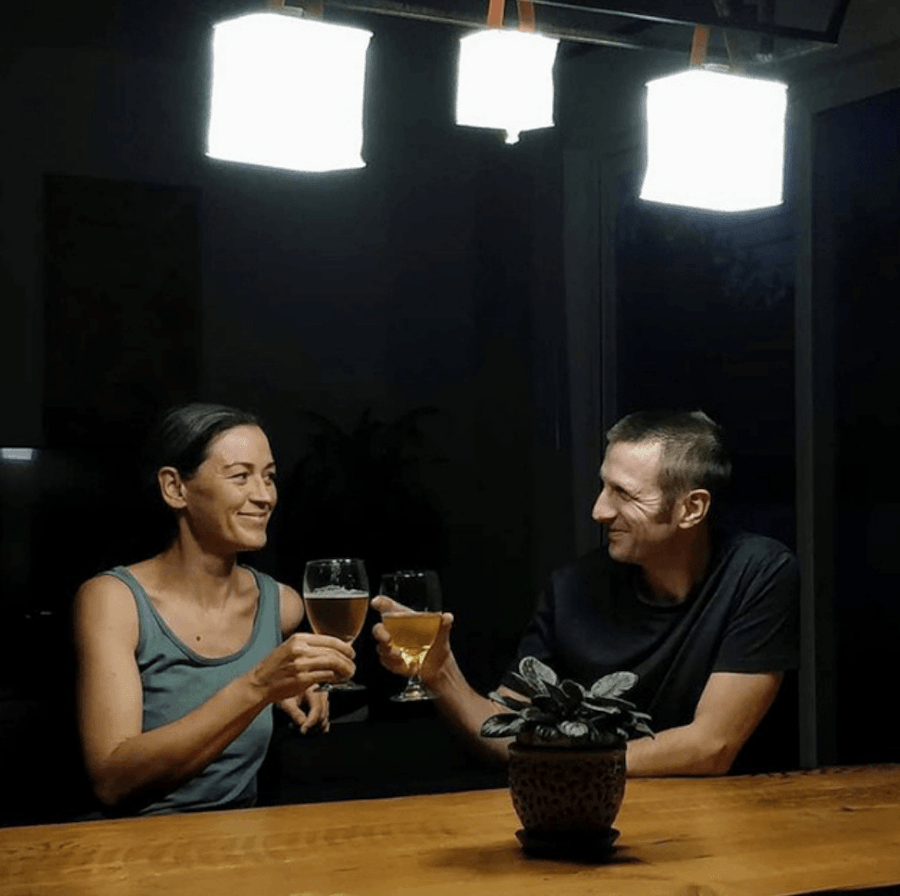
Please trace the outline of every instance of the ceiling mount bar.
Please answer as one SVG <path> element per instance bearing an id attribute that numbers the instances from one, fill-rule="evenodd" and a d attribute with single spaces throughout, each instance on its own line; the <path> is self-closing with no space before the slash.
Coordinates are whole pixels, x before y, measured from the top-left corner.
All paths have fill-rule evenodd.
<path id="1" fill-rule="evenodd" d="M 468 17 L 460 14 L 449 14 L 442 11 L 420 6 L 386 0 L 326 0 L 326 5 L 331 8 L 393 16 L 434 22 L 466 28 L 485 29 L 485 18 L 477 16 Z M 541 33 L 547 36 L 567 41 L 635 50 L 648 50 L 647 45 L 630 39 L 612 34 L 587 31 L 580 29 L 542 25 Z M 651 48 L 660 51 L 683 52 L 683 48 L 679 50 L 663 47 Z"/>
<path id="2" fill-rule="evenodd" d="M 699 16 L 693 15 L 689 18 L 670 14 L 664 15 L 655 12 L 624 10 L 605 6 L 599 7 L 588 2 L 578 2 L 578 0 L 533 0 L 537 4 L 577 10 L 581 12 L 643 20 L 659 24 L 681 25 L 692 28 L 699 24 L 712 27 L 725 28 L 778 37 L 829 44 L 835 44 L 850 0 L 838 0 L 839 7 L 834 14 L 827 30 L 821 31 L 790 26 L 782 26 L 761 22 L 752 22 L 709 14 Z"/>
<path id="3" fill-rule="evenodd" d="M 651 23 L 695 28 L 699 25 L 719 29 L 726 29 L 773 38 L 782 38 L 808 44 L 805 48 L 794 47 L 779 56 L 788 58 L 836 45 L 850 0 L 838 0 L 826 31 L 775 25 L 769 21 L 750 22 L 733 20 L 731 16 L 721 17 L 712 12 L 698 19 L 659 14 L 642 9 L 635 11 L 611 7 L 606 0 L 602 8 L 591 4 L 589 0 L 533 0 L 534 4 L 577 11 L 581 13 L 619 17 Z M 473 29 L 484 29 L 484 17 L 391 0 L 323 0 L 329 8 L 408 18 Z M 608 31 L 594 31 L 581 27 L 559 26 L 546 19 L 540 31 L 550 37 L 566 41 L 618 48 L 660 52 L 683 52 L 683 48 L 637 40 L 624 34 Z M 294 0 L 283 9 L 299 12 L 295 5 L 304 5 L 304 0 Z"/>

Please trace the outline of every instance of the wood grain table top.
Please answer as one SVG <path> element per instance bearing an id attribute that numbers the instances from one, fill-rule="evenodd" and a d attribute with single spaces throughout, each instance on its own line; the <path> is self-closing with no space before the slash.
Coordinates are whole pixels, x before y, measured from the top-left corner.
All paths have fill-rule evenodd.
<path id="1" fill-rule="evenodd" d="M 900 764 L 718 779 L 630 779 L 616 827 L 622 832 L 609 863 L 599 864 L 528 858 L 514 835 L 519 826 L 506 789 L 159 817 L 0 829 L 0 896 L 230 896 L 237 893 L 252 896 L 458 896 L 568 896 L 581 893 L 608 896 L 781 896 L 844 889 L 900 886 Z"/>

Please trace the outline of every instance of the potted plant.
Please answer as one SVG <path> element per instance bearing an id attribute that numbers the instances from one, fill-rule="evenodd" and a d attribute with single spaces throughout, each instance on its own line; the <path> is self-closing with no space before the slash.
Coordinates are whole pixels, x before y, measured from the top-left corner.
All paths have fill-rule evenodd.
<path id="1" fill-rule="evenodd" d="M 489 697 L 510 710 L 487 718 L 480 731 L 483 737 L 516 737 L 510 745 L 509 780 L 512 802 L 524 829 L 516 833 L 527 852 L 584 855 L 597 858 L 609 851 L 618 833 L 612 826 L 623 800 L 626 780 L 625 749 L 627 741 L 638 734 L 654 735 L 648 724 L 650 718 L 623 697 L 638 681 L 638 675 L 628 671 L 615 672 L 599 679 L 589 689 L 572 680 L 560 680 L 554 671 L 534 657 L 524 657 L 513 677 L 513 687 L 527 700 L 522 700 L 492 692 Z"/>

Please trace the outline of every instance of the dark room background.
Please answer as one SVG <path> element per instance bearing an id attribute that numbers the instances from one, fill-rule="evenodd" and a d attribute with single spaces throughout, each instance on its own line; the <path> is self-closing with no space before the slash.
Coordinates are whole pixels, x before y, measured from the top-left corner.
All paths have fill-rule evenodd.
<path id="1" fill-rule="evenodd" d="M 641 87 L 650 76 L 685 66 L 685 60 L 563 43 L 557 60 L 557 128 L 527 134 L 512 148 L 496 133 L 457 128 L 453 122 L 456 28 L 371 15 L 356 20 L 371 29 L 364 170 L 303 175 L 212 160 L 204 156 L 210 25 L 247 5 L 209 0 L 194 4 L 116 4 L 17 10 L 3 36 L 0 255 L 2 413 L 0 446 L 36 448 L 35 461 L 0 464 L 0 641 L 0 732 L 21 763 L 32 748 L 17 732 L 48 737 L 47 695 L 70 693 L 67 612 L 77 583 L 103 568 L 139 559 L 153 535 L 138 503 L 137 452 L 148 421 L 163 407 L 186 398 L 220 401 L 258 411 L 267 426 L 279 465 L 281 498 L 267 550 L 251 562 L 297 585 L 305 559 L 328 554 L 363 555 L 372 579 L 398 566 L 431 566 L 440 572 L 461 663 L 478 688 L 491 687 L 510 656 L 545 574 L 599 540 L 589 521 L 604 419 L 649 404 L 703 406 L 732 432 L 738 463 L 736 511 L 740 521 L 810 553 L 796 524 L 798 410 L 796 280 L 816 263 L 812 307 L 834 317 L 832 378 L 835 499 L 830 516 L 840 548 L 832 567 L 831 653 L 818 680 L 839 725 L 872 712 L 896 674 L 885 661 L 898 621 L 890 561 L 900 530 L 888 455 L 897 438 L 896 374 L 898 210 L 898 37 L 877 18 L 851 20 L 843 66 L 856 72 L 853 102 L 833 87 L 835 58 L 788 67 L 785 74 L 815 109 L 815 152 L 793 153 L 785 207 L 732 220 L 639 206 L 636 193 Z M 898 757 L 897 742 L 861 741 L 848 733 L 829 761 L 878 761 Z M 378 699 L 389 689 L 363 636 L 360 673 Z M 796 179 L 813 171 L 815 224 L 804 223 Z M 615 390 L 606 389 L 601 346 L 615 345 Z"/>

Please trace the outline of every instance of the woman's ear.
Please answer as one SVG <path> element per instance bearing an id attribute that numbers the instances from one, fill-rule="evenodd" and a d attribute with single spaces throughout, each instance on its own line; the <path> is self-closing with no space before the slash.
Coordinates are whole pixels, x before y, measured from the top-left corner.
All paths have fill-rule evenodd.
<path id="1" fill-rule="evenodd" d="M 163 500 L 173 509 L 181 509 L 186 505 L 184 484 L 178 471 L 173 467 L 161 467 L 157 474 L 158 483 Z"/>
<path id="2" fill-rule="evenodd" d="M 691 528 L 699 524 L 707 517 L 711 502 L 711 496 L 709 491 L 705 489 L 693 489 L 683 498 L 682 515 L 678 525 L 682 528 Z"/>

